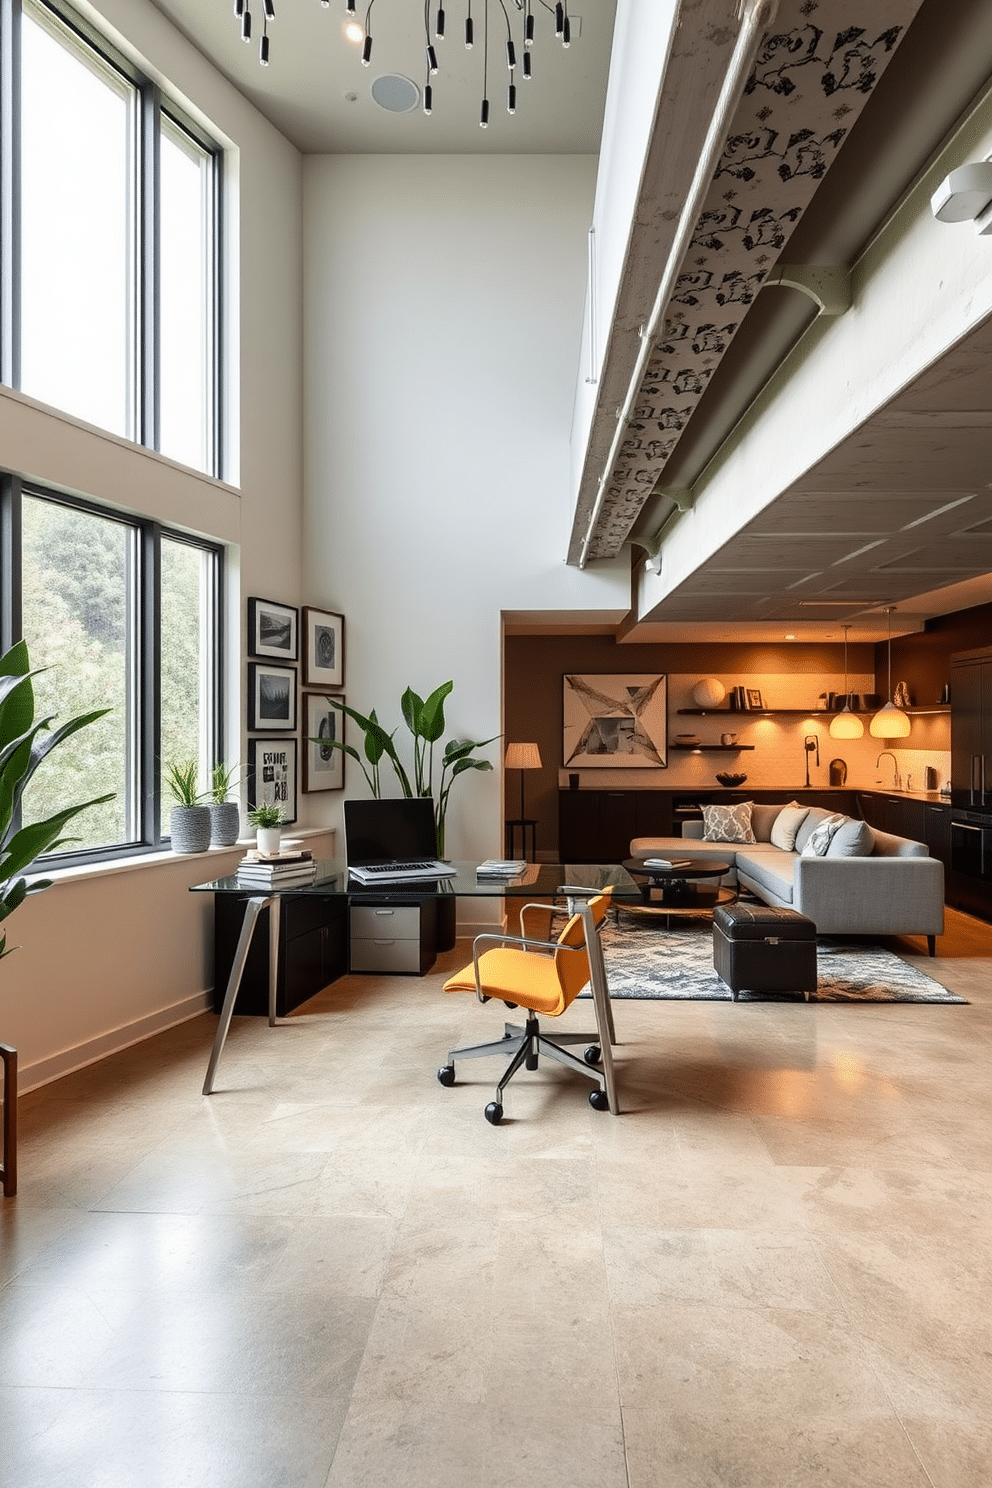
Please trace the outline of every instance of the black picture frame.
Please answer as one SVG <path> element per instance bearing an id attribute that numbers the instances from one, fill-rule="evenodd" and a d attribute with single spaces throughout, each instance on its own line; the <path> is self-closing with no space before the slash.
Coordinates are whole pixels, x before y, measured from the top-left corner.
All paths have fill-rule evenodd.
<path id="1" fill-rule="evenodd" d="M 297 668 L 249 662 L 248 669 L 248 730 L 296 732 L 296 720 Z"/>
<path id="2" fill-rule="evenodd" d="M 344 615 L 309 606 L 303 606 L 303 686 L 336 690 L 344 686 Z"/>
<path id="3" fill-rule="evenodd" d="M 284 662 L 297 661 L 299 654 L 299 613 L 298 608 L 258 597 L 248 597 L 248 656 L 271 659 Z"/>
<path id="4" fill-rule="evenodd" d="M 298 751 L 296 738 L 281 737 L 269 738 L 259 737 L 248 739 L 247 782 L 247 794 L 250 807 L 266 804 L 278 804 L 283 810 L 283 824 L 291 824 L 298 819 Z"/>
<path id="5" fill-rule="evenodd" d="M 329 748 L 319 742 L 321 737 L 344 738 L 345 715 L 339 708 L 332 706 L 324 694 L 304 693 L 302 701 L 302 758 L 303 762 L 302 789 L 304 793 L 342 790 L 345 784 L 345 756 L 342 750 Z M 334 700 L 345 703 L 342 695 Z"/>

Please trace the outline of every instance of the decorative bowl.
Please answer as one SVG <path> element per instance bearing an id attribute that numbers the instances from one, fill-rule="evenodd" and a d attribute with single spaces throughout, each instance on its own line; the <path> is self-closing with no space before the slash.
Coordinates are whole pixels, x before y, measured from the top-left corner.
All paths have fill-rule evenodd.
<path id="1" fill-rule="evenodd" d="M 732 772 L 717 772 L 715 777 L 718 782 L 725 787 L 731 788 L 736 787 L 742 784 L 746 781 L 747 777 L 746 773 Z"/>

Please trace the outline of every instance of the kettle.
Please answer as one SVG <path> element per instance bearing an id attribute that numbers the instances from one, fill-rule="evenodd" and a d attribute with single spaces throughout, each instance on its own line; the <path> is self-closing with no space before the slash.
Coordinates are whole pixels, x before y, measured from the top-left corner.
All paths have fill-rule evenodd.
<path id="1" fill-rule="evenodd" d="M 829 763 L 829 782 L 830 786 L 843 786 L 846 784 L 847 772 L 846 762 L 842 759 L 836 758 Z"/>

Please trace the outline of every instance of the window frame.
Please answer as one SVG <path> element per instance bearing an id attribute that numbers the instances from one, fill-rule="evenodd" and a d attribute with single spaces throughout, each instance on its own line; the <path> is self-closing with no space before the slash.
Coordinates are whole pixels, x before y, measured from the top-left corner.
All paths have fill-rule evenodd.
<path id="1" fill-rule="evenodd" d="M 196 549 L 211 559 L 208 654 L 213 683 L 207 720 L 209 736 L 208 758 L 213 762 L 225 757 L 225 549 L 222 543 L 173 528 L 138 514 L 116 509 L 39 482 L 4 473 L 0 482 L 0 647 L 4 652 L 22 636 L 22 503 L 24 496 L 45 500 L 125 526 L 135 533 L 134 614 L 134 714 L 129 744 L 133 757 L 134 776 L 125 785 L 133 794 L 136 840 L 42 855 L 38 861 L 49 870 L 169 852 L 172 839 L 161 828 L 161 675 L 159 635 L 161 619 L 161 546 L 163 539 Z"/>
<path id="2" fill-rule="evenodd" d="M 131 288 L 135 314 L 130 356 L 135 378 L 129 393 L 132 434 L 122 438 L 172 459 L 160 446 L 160 137 L 163 117 L 187 135 L 211 161 L 208 260 L 210 354 L 207 360 L 207 466 L 200 473 L 215 479 L 225 479 L 226 430 L 224 424 L 226 385 L 224 362 L 224 148 L 204 128 L 64 0 L 0 0 L 0 382 L 20 392 L 21 372 L 21 153 L 20 149 L 21 29 L 25 4 L 66 32 L 71 43 L 87 50 L 137 91 L 136 124 L 132 157 Z"/>

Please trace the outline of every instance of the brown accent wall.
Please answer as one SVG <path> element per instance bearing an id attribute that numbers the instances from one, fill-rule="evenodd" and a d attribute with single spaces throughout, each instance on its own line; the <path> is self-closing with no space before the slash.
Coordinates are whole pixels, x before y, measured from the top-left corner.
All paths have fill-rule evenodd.
<path id="1" fill-rule="evenodd" d="M 895 638 L 892 642 L 892 685 L 905 680 L 913 704 L 926 705 L 939 702 L 944 685 L 951 682 L 950 656 L 954 653 L 992 644 L 992 603 L 955 612 L 928 621 L 924 632 Z M 875 671 L 878 690 L 885 692 L 888 679 L 887 646 L 884 641 L 875 646 Z"/>

